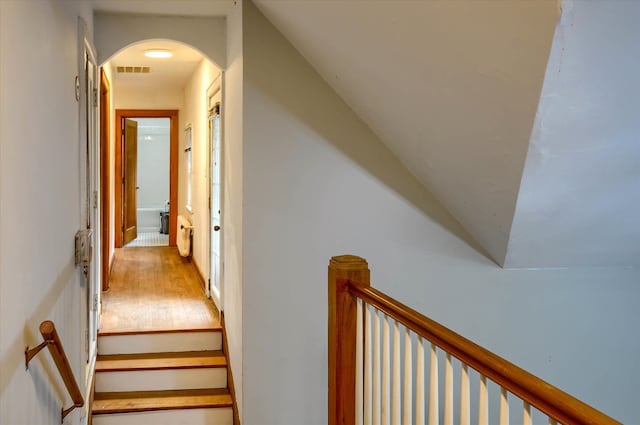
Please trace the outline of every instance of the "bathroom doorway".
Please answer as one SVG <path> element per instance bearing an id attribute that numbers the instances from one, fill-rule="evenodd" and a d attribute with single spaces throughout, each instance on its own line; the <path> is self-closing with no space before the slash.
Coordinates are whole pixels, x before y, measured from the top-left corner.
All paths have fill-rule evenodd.
<path id="1" fill-rule="evenodd" d="M 136 192 L 135 214 L 136 218 L 136 237 L 126 243 L 125 247 L 168 246 L 169 193 L 170 189 L 169 179 L 170 163 L 170 120 L 166 118 L 131 118 L 126 120 L 137 123 L 137 152 L 135 156 Z M 125 242 L 128 239 L 125 232 Z"/>
<path id="2" fill-rule="evenodd" d="M 175 224 L 175 206 L 177 202 L 177 160 L 178 138 L 177 134 L 178 110 L 116 110 L 116 134 L 120 134 L 120 143 L 116 144 L 115 174 L 120 177 L 115 185 L 116 229 L 116 247 L 165 246 L 175 246 L 176 233 Z M 133 127 L 138 128 L 136 133 L 127 130 Z"/>

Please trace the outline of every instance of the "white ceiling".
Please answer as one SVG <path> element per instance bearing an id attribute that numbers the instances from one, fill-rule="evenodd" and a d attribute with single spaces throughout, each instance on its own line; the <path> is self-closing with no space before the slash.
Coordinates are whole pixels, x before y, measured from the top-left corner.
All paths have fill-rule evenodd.
<path id="1" fill-rule="evenodd" d="M 124 50 L 113 57 L 110 63 L 113 67 L 113 78 L 118 89 L 125 89 L 129 87 L 143 88 L 160 87 L 182 89 L 188 82 L 199 63 L 203 60 L 203 56 L 196 50 L 180 43 L 168 40 L 158 40 L 139 43 Z M 148 58 L 143 55 L 146 49 L 170 49 L 175 56 L 167 59 L 158 59 Z M 116 73 L 116 66 L 147 66 L 151 68 L 149 73 Z"/>
<path id="2" fill-rule="evenodd" d="M 111 12 L 118 13 L 136 13 L 160 15 L 193 16 L 226 16 L 233 5 L 234 0 L 92 0 L 95 11 Z"/>
<path id="3" fill-rule="evenodd" d="M 504 261 L 525 159 L 558 13 L 557 1 L 423 1 L 403 0 L 385 1 L 257 0 L 256 4 L 324 78 L 397 155 L 424 185 L 428 187 L 500 265 Z"/>

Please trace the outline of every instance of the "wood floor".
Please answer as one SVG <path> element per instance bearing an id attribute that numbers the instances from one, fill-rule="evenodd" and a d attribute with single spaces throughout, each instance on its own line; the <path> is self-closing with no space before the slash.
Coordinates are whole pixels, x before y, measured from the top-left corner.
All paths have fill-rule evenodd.
<path id="1" fill-rule="evenodd" d="M 102 310 L 100 320 L 100 334 L 143 331 L 165 331 L 187 329 L 210 329 L 220 327 L 219 315 L 211 301 L 206 298 L 193 265 L 178 255 L 176 247 L 136 247 L 116 249 L 109 291 L 102 293 Z"/>

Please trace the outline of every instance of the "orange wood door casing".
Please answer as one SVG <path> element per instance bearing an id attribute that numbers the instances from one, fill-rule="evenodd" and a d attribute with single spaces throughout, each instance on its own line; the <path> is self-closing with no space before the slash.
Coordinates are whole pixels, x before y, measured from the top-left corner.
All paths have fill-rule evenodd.
<path id="1" fill-rule="evenodd" d="M 123 212 L 124 245 L 137 238 L 137 122 L 129 119 L 125 119 L 124 150 L 124 189 Z"/>

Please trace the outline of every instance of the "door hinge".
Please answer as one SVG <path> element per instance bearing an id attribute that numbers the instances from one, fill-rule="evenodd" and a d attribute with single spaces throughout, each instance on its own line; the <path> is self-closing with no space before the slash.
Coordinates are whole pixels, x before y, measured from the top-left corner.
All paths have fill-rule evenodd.
<path id="1" fill-rule="evenodd" d="M 93 194 L 93 208 L 96 209 L 98 208 L 98 191 L 94 191 Z"/>
<path id="2" fill-rule="evenodd" d="M 93 88 L 93 94 L 92 92 L 93 102 L 93 107 L 97 107 L 98 105 L 98 92 L 97 88 Z"/>
<path id="3" fill-rule="evenodd" d="M 85 329 L 85 350 L 87 354 L 89 351 L 89 328 Z"/>
<path id="4" fill-rule="evenodd" d="M 93 302 L 92 309 L 94 312 L 98 310 L 98 303 L 99 305 L 98 299 L 98 295 L 96 294 L 94 294 L 93 298 Z"/>

